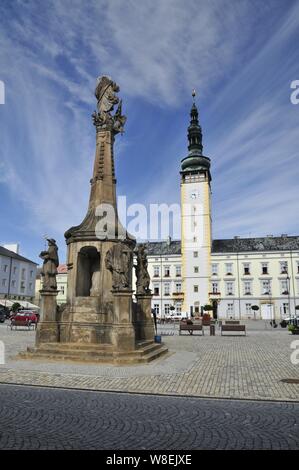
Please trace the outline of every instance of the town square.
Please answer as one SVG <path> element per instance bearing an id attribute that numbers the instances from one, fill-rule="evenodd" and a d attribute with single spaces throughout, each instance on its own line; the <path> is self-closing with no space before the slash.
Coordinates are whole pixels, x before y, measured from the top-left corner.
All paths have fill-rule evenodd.
<path id="1" fill-rule="evenodd" d="M 2 136 L 0 188 L 1 215 L 0 246 L 0 450 L 79 450 L 118 451 L 122 454 L 106 454 L 105 465 L 189 465 L 200 451 L 292 451 L 299 449 L 299 280 L 298 179 L 299 72 L 294 39 L 298 39 L 299 5 L 297 1 L 217 0 L 106 1 L 48 0 L 43 10 L 38 0 L 1 2 L 0 12 L 6 21 L 0 53 L 1 106 L 0 113 Z M 219 8 L 226 20 L 219 20 Z M 8 60 L 13 49 L 14 63 Z"/>

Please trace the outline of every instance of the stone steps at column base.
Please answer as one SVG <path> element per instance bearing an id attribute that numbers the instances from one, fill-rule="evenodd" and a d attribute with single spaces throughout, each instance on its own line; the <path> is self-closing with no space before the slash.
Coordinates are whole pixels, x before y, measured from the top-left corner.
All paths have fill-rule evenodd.
<path id="1" fill-rule="evenodd" d="M 162 344 L 158 344 L 152 342 L 132 351 L 123 351 L 117 352 L 113 351 L 111 345 L 105 345 L 108 346 L 103 348 L 96 345 L 91 346 L 86 345 L 70 344 L 52 343 L 44 344 L 40 347 L 36 348 L 27 348 L 27 351 L 19 353 L 18 358 L 30 360 L 35 359 L 46 361 L 66 361 L 88 363 L 102 363 L 125 364 L 137 364 L 148 363 L 160 357 L 168 352 L 167 347 Z"/>

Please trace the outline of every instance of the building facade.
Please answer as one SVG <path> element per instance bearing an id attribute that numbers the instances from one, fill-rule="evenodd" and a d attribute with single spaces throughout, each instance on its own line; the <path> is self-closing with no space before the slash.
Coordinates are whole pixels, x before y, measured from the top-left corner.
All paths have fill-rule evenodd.
<path id="1" fill-rule="evenodd" d="M 35 281 L 37 264 L 34 262 L 25 258 L 18 253 L 10 250 L 4 247 L 0 246 L 0 303 L 5 305 L 5 300 L 16 301 L 30 301 L 34 300 L 35 292 Z"/>
<path id="2" fill-rule="evenodd" d="M 171 241 L 146 244 L 153 295 L 152 307 L 162 317 L 168 314 L 172 306 L 177 314 L 182 311 L 191 314 L 203 313 L 203 307 L 208 304 L 213 307 L 211 314 L 216 318 L 254 319 L 261 318 L 267 320 L 283 318 L 296 315 L 296 307 L 299 303 L 299 237 L 283 235 L 279 237 L 243 238 L 236 237 L 232 239 L 212 240 L 211 185 L 210 159 L 202 154 L 202 132 L 198 119 L 198 110 L 193 102 L 190 115 L 190 124 L 188 128 L 188 155 L 181 162 L 181 241 Z M 257 305 L 258 311 L 251 308 Z"/>

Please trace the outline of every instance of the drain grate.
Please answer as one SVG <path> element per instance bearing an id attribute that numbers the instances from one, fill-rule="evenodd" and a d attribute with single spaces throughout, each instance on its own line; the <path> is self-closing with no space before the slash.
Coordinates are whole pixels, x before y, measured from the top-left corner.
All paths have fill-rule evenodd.
<path id="1" fill-rule="evenodd" d="M 299 384 L 299 379 L 289 378 L 285 378 L 287 379 L 283 379 L 280 381 L 286 383 L 291 384 Z"/>

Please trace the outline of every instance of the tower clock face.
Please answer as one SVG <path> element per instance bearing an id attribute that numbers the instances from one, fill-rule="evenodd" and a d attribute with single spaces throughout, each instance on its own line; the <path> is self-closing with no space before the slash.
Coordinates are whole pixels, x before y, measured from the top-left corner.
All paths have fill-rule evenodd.
<path id="1" fill-rule="evenodd" d="M 193 191 L 190 193 L 190 197 L 189 195 L 190 199 L 194 200 L 197 199 L 198 199 L 199 195 L 198 191 Z"/>

